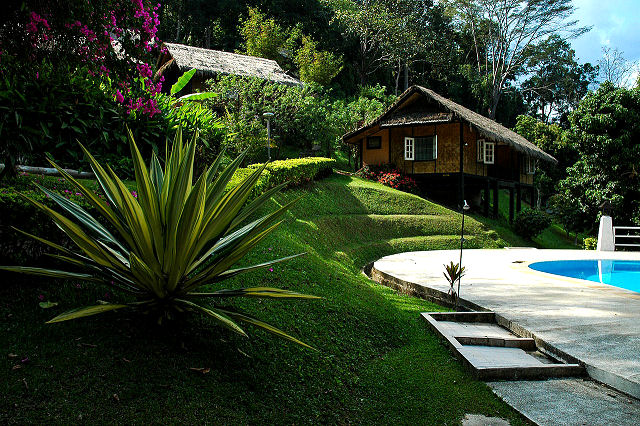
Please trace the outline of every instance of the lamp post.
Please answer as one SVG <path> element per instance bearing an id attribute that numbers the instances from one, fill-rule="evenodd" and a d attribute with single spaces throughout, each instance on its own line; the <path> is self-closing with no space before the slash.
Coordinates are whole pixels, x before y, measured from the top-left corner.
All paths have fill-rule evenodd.
<path id="1" fill-rule="evenodd" d="M 465 212 L 471 209 L 466 200 L 463 200 L 462 213 L 461 237 L 460 240 L 460 255 L 459 262 L 460 274 L 458 278 L 458 285 L 457 292 L 456 305 L 459 299 L 460 291 L 460 286 L 462 274 L 462 257 L 464 238 L 464 234 Z"/>
<path id="2" fill-rule="evenodd" d="M 270 162 L 271 158 L 270 148 L 271 144 L 271 135 L 270 118 L 274 116 L 274 112 L 267 112 L 263 113 L 263 117 L 265 117 L 267 121 L 267 137 L 268 135 L 267 146 L 268 159 Z"/>

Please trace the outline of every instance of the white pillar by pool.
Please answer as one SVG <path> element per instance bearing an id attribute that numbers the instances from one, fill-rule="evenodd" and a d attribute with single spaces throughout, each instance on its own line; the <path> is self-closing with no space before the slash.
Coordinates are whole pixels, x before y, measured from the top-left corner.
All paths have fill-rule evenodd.
<path id="1" fill-rule="evenodd" d="M 597 251 L 615 251 L 614 234 L 612 222 L 612 218 L 609 216 L 605 216 L 603 215 L 600 220 L 599 231 L 598 236 Z"/>

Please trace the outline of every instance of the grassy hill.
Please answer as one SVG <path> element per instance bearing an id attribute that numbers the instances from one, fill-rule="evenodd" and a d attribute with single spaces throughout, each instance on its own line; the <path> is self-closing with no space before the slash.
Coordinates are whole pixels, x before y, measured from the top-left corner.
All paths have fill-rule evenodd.
<path id="1" fill-rule="evenodd" d="M 389 289 L 371 282 L 359 272 L 363 265 L 382 256 L 400 251 L 454 248 L 459 244 L 460 215 L 420 198 L 356 178 L 334 176 L 305 188 L 283 192 L 273 200 L 270 209 L 302 195 L 306 195 L 288 214 L 287 222 L 245 260 L 250 263 L 305 251 L 307 255 L 269 270 L 255 272 L 224 283 L 225 287 L 265 285 L 292 289 L 324 297 L 320 301 L 247 301 L 232 302 L 291 333 L 319 349 L 316 353 L 249 328 L 250 341 L 212 326 L 207 319 L 194 317 L 183 323 L 158 328 L 135 315 L 109 314 L 81 321 L 45 326 L 44 321 L 64 310 L 102 298 L 115 298 L 103 289 L 42 280 L 14 281 L 24 277 L 12 277 L 0 289 L 0 346 L 6 349 L 1 363 L 6 378 L 1 381 L 0 423 L 65 422 L 175 423 L 189 422 L 277 424 L 338 423 L 458 424 L 466 412 L 496 415 L 521 423 L 519 416 L 494 396 L 484 384 L 471 378 L 419 318 L 419 312 L 443 309 L 428 302 L 395 294 Z M 466 224 L 468 247 L 496 247 L 506 244 L 499 234 L 472 218 Z M 37 304 L 42 299 L 60 303 L 56 308 L 42 309 Z"/>

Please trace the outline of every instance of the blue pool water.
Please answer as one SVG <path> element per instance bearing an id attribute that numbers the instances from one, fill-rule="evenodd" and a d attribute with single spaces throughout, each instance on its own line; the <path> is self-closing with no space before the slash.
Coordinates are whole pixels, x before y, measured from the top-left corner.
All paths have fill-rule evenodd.
<path id="1" fill-rule="evenodd" d="M 599 283 L 603 283 L 630 290 L 640 293 L 640 261 L 618 260 L 564 260 L 560 261 L 550 261 L 536 262 L 529 265 L 530 268 L 539 271 L 569 277 L 587 280 Z"/>

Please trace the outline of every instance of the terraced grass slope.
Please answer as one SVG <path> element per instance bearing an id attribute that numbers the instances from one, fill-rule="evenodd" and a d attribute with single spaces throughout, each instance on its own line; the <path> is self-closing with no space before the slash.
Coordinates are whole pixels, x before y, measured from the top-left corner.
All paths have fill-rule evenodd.
<path id="1" fill-rule="evenodd" d="M 109 296 L 104 289 L 78 287 L 73 283 L 52 283 L 44 281 L 14 282 L 15 277 L 1 277 L 6 283 L 0 287 L 0 345 L 7 353 L 0 358 L 4 375 L 0 383 L 0 423 L 71 422 L 167 423 L 188 422 L 275 424 L 345 423 L 458 424 L 466 412 L 505 417 L 518 424 L 521 419 L 482 383 L 471 379 L 419 319 L 419 312 L 442 309 L 432 304 L 397 294 L 368 280 L 359 272 L 364 263 L 394 252 L 458 247 L 459 215 L 420 198 L 355 178 L 335 176 L 303 189 L 288 191 L 274 199 L 271 208 L 303 195 L 303 199 L 289 212 L 287 221 L 245 261 L 251 262 L 303 252 L 308 255 L 269 270 L 255 272 L 225 283 L 226 287 L 265 285 L 293 289 L 324 297 L 315 301 L 230 301 L 314 345 L 319 351 L 314 353 L 250 328 L 251 341 L 210 326 L 208 319 L 196 318 L 160 328 L 140 316 L 111 314 L 76 322 L 45 326 L 44 321 L 63 310 Z M 495 247 L 502 244 L 497 235 L 472 219 L 467 222 L 468 246 Z M 38 307 L 39 296 L 60 305 L 46 310 Z"/>

